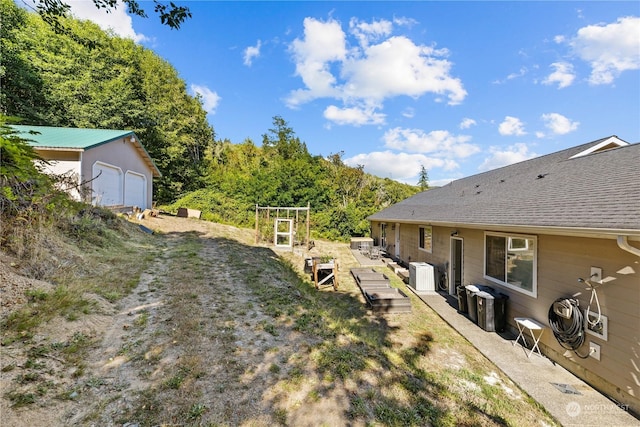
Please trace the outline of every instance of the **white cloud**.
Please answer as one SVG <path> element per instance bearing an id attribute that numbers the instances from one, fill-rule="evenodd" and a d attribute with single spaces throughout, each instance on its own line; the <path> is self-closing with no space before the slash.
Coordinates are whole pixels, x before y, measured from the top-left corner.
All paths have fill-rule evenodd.
<path id="1" fill-rule="evenodd" d="M 592 69 L 589 81 L 593 85 L 609 84 L 624 71 L 640 69 L 640 17 L 629 16 L 620 18 L 614 23 L 598 25 L 590 25 L 579 29 L 575 37 L 568 41 L 570 45 L 580 58 L 589 63 Z"/>
<path id="2" fill-rule="evenodd" d="M 247 47 L 244 51 L 244 65 L 251 66 L 252 64 L 253 59 L 259 57 L 260 53 L 261 45 L 261 40 L 258 40 L 256 46 L 251 46 Z"/>
<path id="3" fill-rule="evenodd" d="M 449 105 L 460 104 L 467 94 L 460 80 L 450 75 L 452 64 L 447 58 L 448 50 L 417 44 L 404 36 L 391 36 L 392 23 L 384 20 L 365 23 L 352 19 L 350 23 L 351 32 L 358 43 L 353 47 L 349 47 L 340 23 L 332 19 L 325 22 L 310 18 L 304 18 L 304 37 L 293 40 L 290 48 L 296 67 L 296 74 L 302 78 L 304 87 L 291 92 L 285 101 L 291 109 L 318 98 L 333 98 L 343 102 L 345 108 L 360 106 L 367 108 L 382 108 L 385 99 L 397 96 L 407 96 L 418 98 L 428 93 L 447 98 Z"/>
<path id="4" fill-rule="evenodd" d="M 81 20 L 88 20 L 94 22 L 102 29 L 106 31 L 111 30 L 117 36 L 131 39 L 138 43 L 145 41 L 149 41 L 149 38 L 137 32 L 133 29 L 132 18 L 126 13 L 127 7 L 119 0 L 115 9 L 111 9 L 108 14 L 104 8 L 97 8 L 92 1 L 78 1 L 72 0 L 68 2 L 72 15 Z"/>
<path id="5" fill-rule="evenodd" d="M 372 21 L 371 23 L 361 22 L 356 18 L 352 18 L 349 23 L 350 32 L 357 38 L 361 46 L 365 47 L 369 45 L 370 42 L 377 40 L 385 36 L 391 35 L 393 23 L 386 20 Z"/>
<path id="6" fill-rule="evenodd" d="M 547 85 L 551 85 L 557 83 L 559 89 L 561 89 L 569 86 L 574 82 L 575 76 L 573 65 L 569 63 L 565 62 L 558 62 L 550 64 L 554 70 L 542 83 Z"/>
<path id="7" fill-rule="evenodd" d="M 499 79 L 492 82 L 494 84 L 503 84 L 505 83 L 509 80 L 513 80 L 518 78 L 523 77 L 528 73 L 528 69 L 526 67 L 522 67 L 517 73 L 513 73 L 509 74 L 506 78 L 501 80 Z"/>
<path id="8" fill-rule="evenodd" d="M 384 134 L 383 138 L 386 147 L 397 150 L 406 151 L 417 153 L 431 153 L 439 157 L 448 157 L 463 158 L 475 154 L 481 150 L 478 146 L 468 143 L 472 137 L 464 135 L 455 135 L 443 130 L 438 130 L 427 133 L 419 129 L 405 129 L 397 127 L 389 130 Z"/>
<path id="9" fill-rule="evenodd" d="M 513 135 L 519 136 L 527 134 L 524 130 L 524 125 L 517 117 L 506 116 L 504 121 L 499 125 L 499 133 L 506 136 Z"/>
<path id="10" fill-rule="evenodd" d="M 512 73 L 507 76 L 507 80 L 512 80 L 521 77 L 525 76 L 527 74 L 528 70 L 526 67 L 522 67 L 517 73 Z"/>
<path id="11" fill-rule="evenodd" d="M 215 114 L 215 110 L 219 103 L 222 98 L 215 92 L 212 92 L 208 87 L 194 84 L 190 86 L 192 93 L 202 96 L 203 106 L 204 110 L 208 113 Z"/>
<path id="12" fill-rule="evenodd" d="M 485 171 L 494 169 L 512 164 L 539 156 L 536 153 L 530 152 L 526 144 L 519 143 L 502 150 L 497 147 L 490 147 L 490 157 L 486 158 L 482 164 L 477 169 L 481 171 Z"/>
<path id="13" fill-rule="evenodd" d="M 580 123 L 575 121 L 572 121 L 566 117 L 560 114 L 556 113 L 548 113 L 541 116 L 542 120 L 545 122 L 545 126 L 549 129 L 555 134 L 562 135 L 569 133 L 576 130 Z"/>
<path id="14" fill-rule="evenodd" d="M 356 107 L 350 108 L 341 108 L 331 105 L 325 109 L 324 114 L 325 118 L 339 125 L 346 125 L 348 124 L 358 126 L 372 124 L 384 124 L 386 116 L 381 113 L 377 113 L 371 108 L 364 109 Z"/>
<path id="15" fill-rule="evenodd" d="M 380 43 L 364 49 L 362 58 L 351 58 L 343 63 L 342 74 L 346 80 L 343 92 L 349 99 L 363 99 L 381 102 L 386 98 L 404 95 L 417 98 L 427 93 L 431 93 L 448 97 L 449 104 L 454 105 L 463 101 L 467 93 L 464 89 L 460 80 L 449 75 L 452 64 L 447 60 L 442 58 L 448 55 L 448 51 L 414 44 L 410 39 L 402 36 L 394 36 Z"/>
<path id="16" fill-rule="evenodd" d="M 323 22 L 310 18 L 304 18 L 304 30 L 305 36 L 303 40 L 295 39 L 289 48 L 293 54 L 296 65 L 296 75 L 301 77 L 306 88 L 293 91 L 286 101 L 288 105 L 293 108 L 317 98 L 328 97 L 338 97 L 339 92 L 335 87 L 336 79 L 330 69 L 330 63 L 344 60 L 347 56 L 345 35 L 342 29 L 340 23 L 334 20 Z"/>
<path id="17" fill-rule="evenodd" d="M 395 180 L 406 182 L 415 185 L 417 182 L 417 177 L 423 164 L 427 171 L 437 168 L 443 168 L 450 170 L 457 168 L 458 164 L 451 160 L 447 160 L 439 158 L 431 157 L 421 154 L 395 153 L 391 151 L 383 151 L 360 154 L 344 160 L 345 164 L 352 166 L 363 165 L 366 172 L 377 176 L 391 178 Z"/>
<path id="18" fill-rule="evenodd" d="M 413 108 L 409 107 L 402 112 L 402 115 L 407 118 L 413 118 L 415 115 L 415 111 Z"/>
<path id="19" fill-rule="evenodd" d="M 393 19 L 393 23 L 398 26 L 404 26 L 411 27 L 414 25 L 418 24 L 418 21 L 412 18 L 402 17 L 394 17 Z"/>
<path id="20" fill-rule="evenodd" d="M 461 129 L 467 129 L 477 124 L 476 121 L 470 118 L 464 118 L 460 124 L 459 127 Z"/>

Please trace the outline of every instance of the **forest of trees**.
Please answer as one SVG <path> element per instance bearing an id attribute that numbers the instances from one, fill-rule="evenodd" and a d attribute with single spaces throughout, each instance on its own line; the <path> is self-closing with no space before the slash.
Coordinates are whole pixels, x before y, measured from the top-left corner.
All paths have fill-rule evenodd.
<path id="1" fill-rule="evenodd" d="M 244 226 L 253 225 L 255 206 L 311 206 L 313 230 L 319 237 L 336 238 L 367 234 L 368 229 L 367 216 L 416 192 L 420 188 L 366 174 L 361 167 L 347 167 L 340 152 L 325 157 L 311 154 L 283 117 L 273 116 L 273 128 L 267 130 L 260 146 L 248 139 L 242 142 L 216 139 L 215 131 L 208 122 L 200 99 L 187 94 L 186 84 L 170 64 L 150 50 L 102 30 L 92 22 L 63 18 L 65 32 L 57 32 L 38 15 L 17 7 L 12 0 L 0 0 L 0 65 L 0 112 L 5 115 L 18 117 L 23 124 L 54 126 L 134 130 L 162 173 L 163 177 L 154 182 L 154 198 L 159 204 L 173 208 L 186 206 L 201 210 L 205 219 Z"/>

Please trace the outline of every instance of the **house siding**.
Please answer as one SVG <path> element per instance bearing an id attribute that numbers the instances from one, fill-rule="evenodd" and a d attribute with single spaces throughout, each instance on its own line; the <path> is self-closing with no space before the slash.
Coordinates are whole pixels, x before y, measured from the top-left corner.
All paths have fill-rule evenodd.
<path id="1" fill-rule="evenodd" d="M 405 263 L 419 261 L 440 265 L 450 260 L 450 233 L 455 230 L 464 242 L 463 265 L 463 284 L 485 284 L 508 295 L 507 316 L 510 328 L 515 331 L 514 317 L 530 317 L 548 325 L 548 311 L 553 302 L 559 297 L 572 297 L 578 299 L 583 312 L 587 308 L 591 294 L 586 285 L 578 282 L 578 278 L 588 279 L 591 267 L 600 267 L 607 282 L 598 287 L 597 292 L 602 312 L 608 319 L 608 341 L 587 333 L 584 344 L 578 351 L 584 355 L 588 350 L 588 341 L 601 345 L 601 361 L 592 358 L 582 359 L 561 347 L 550 329 L 545 330 L 541 340 L 541 346 L 545 355 L 614 399 L 640 413 L 640 292 L 640 258 L 620 249 L 615 240 L 536 234 L 537 240 L 537 297 L 532 297 L 500 285 L 484 278 L 484 242 L 485 230 L 433 226 L 433 251 L 429 253 L 418 249 L 418 224 L 401 223 L 400 228 L 400 259 Z M 372 221 L 372 237 L 379 237 L 379 222 Z M 596 312 L 595 301 L 590 310 Z M 485 231 L 500 232 L 499 228 Z"/>

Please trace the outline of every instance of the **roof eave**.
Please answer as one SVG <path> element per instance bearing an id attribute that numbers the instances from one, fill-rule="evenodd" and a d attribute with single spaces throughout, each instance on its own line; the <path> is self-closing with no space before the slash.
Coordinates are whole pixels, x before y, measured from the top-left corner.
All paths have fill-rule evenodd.
<path id="1" fill-rule="evenodd" d="M 393 223 L 417 224 L 456 228 L 465 228 L 483 230 L 491 230 L 498 231 L 537 234 L 544 234 L 564 236 L 597 238 L 614 239 L 621 235 L 626 236 L 633 241 L 640 241 L 640 229 L 608 228 L 577 227 L 555 226 L 515 225 L 480 223 L 468 223 L 418 220 L 394 219 L 389 218 L 379 219 L 368 217 L 369 221 Z"/>
<path id="2" fill-rule="evenodd" d="M 152 171 L 153 177 L 158 178 L 162 177 L 162 174 L 155 164 L 155 163 L 147 151 L 136 136 L 135 136 L 135 140 L 134 145 L 138 151 L 142 156 L 145 162 L 149 167 Z M 135 135 L 132 131 L 131 133 L 133 135 Z"/>
<path id="3" fill-rule="evenodd" d="M 87 151 L 83 148 L 59 147 L 37 146 L 32 146 L 32 148 L 36 151 L 57 151 L 78 152 L 82 152 Z"/>

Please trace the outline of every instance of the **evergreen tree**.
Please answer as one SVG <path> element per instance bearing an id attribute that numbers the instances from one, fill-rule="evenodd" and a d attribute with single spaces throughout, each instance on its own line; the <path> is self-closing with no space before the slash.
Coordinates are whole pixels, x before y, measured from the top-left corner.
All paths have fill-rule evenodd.
<path id="1" fill-rule="evenodd" d="M 422 166 L 421 164 L 421 169 L 420 171 L 418 183 L 417 183 L 420 188 L 420 191 L 424 191 L 428 189 L 429 188 L 428 179 L 428 174 L 426 169 L 423 164 Z"/>

